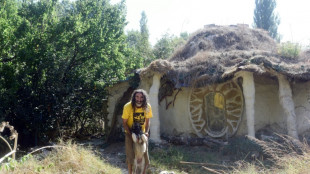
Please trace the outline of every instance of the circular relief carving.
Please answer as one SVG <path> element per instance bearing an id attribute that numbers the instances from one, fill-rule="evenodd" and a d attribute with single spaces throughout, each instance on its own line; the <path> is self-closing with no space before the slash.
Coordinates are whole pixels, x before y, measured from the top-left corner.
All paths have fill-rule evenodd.
<path id="1" fill-rule="evenodd" d="M 241 121 L 241 117 L 243 112 L 243 105 L 244 101 L 243 97 L 242 92 L 238 84 L 233 81 L 225 83 L 216 85 L 211 85 L 201 88 L 193 88 L 190 95 L 189 103 L 190 119 L 192 123 L 194 129 L 199 137 L 203 137 L 208 135 L 212 137 L 222 137 L 227 133 L 229 137 L 235 134 L 238 128 Z"/>

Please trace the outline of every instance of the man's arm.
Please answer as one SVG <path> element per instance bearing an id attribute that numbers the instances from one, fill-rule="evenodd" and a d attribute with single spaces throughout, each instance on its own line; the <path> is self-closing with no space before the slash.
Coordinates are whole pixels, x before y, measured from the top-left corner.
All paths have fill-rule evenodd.
<path id="1" fill-rule="evenodd" d="M 131 132 L 127 124 L 128 119 L 123 119 L 123 126 L 126 131 L 127 134 L 130 135 L 131 135 Z"/>
<path id="2" fill-rule="evenodd" d="M 150 135 L 148 134 L 149 132 L 150 122 L 150 118 L 146 118 L 145 123 L 145 133 L 148 137 Z"/>

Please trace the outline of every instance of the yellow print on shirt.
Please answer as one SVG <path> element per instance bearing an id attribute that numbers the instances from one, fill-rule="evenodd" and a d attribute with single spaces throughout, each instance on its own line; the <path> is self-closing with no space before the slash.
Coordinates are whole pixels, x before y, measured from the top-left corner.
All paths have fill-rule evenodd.
<path id="1" fill-rule="evenodd" d="M 144 112 L 139 113 L 138 111 L 138 113 L 134 113 L 133 116 L 133 122 L 136 123 L 140 123 L 141 126 L 144 124 L 145 120 Z"/>

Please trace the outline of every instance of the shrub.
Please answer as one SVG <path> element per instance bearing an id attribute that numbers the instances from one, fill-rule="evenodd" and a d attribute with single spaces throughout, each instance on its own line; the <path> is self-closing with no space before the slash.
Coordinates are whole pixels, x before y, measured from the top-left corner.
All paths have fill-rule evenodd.
<path id="1" fill-rule="evenodd" d="M 289 59 L 294 59 L 298 58 L 301 51 L 301 45 L 297 43 L 293 43 L 288 41 L 289 42 L 281 43 L 279 50 L 279 54 L 280 54 L 282 58 Z"/>
<path id="2" fill-rule="evenodd" d="M 120 169 L 113 166 L 102 160 L 98 157 L 89 149 L 84 148 L 75 144 L 67 143 L 68 144 L 60 143 L 60 146 L 49 153 L 45 156 L 39 155 L 29 155 L 24 157 L 17 161 L 10 159 L 7 163 L 1 164 L 0 173 L 7 174 L 5 173 L 16 174 L 41 173 L 45 174 L 60 173 L 74 173 L 78 174 L 83 173 L 94 173 L 98 174 L 109 173 L 121 173 Z"/>

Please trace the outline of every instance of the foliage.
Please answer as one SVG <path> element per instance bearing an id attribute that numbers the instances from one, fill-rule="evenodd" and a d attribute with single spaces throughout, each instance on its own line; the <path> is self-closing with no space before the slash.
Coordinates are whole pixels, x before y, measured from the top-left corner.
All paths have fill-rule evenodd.
<path id="1" fill-rule="evenodd" d="M 167 59 L 171 56 L 175 49 L 179 47 L 184 44 L 185 44 L 185 42 L 188 38 L 188 34 L 186 33 L 181 33 L 179 38 L 173 35 L 167 33 L 162 36 L 162 37 L 155 45 L 153 49 L 153 53 L 155 57 L 155 59 Z"/>
<path id="2" fill-rule="evenodd" d="M 77 134 L 83 133 L 87 127 L 92 127 L 90 120 L 102 120 L 102 99 L 106 97 L 105 86 L 124 79 L 126 70 L 125 57 L 127 53 L 125 42 L 124 28 L 126 24 L 125 19 L 125 9 L 124 2 L 114 5 L 109 4 L 109 0 L 69 1 L 44 0 L 34 1 L 28 0 L 22 1 L 16 0 L 0 1 L 0 41 L 0 118 L 8 121 L 15 126 L 20 135 L 22 143 L 45 141 L 49 139 L 48 134 L 50 132 Z"/>
<path id="3" fill-rule="evenodd" d="M 270 36 L 278 41 L 280 41 L 280 36 L 278 33 L 278 26 L 280 22 L 280 20 L 278 16 L 275 12 L 276 4 L 276 0 L 255 0 L 255 4 L 254 17 L 254 27 L 257 28 L 261 28 L 267 31 L 268 31 Z"/>
<path id="4" fill-rule="evenodd" d="M 140 25 L 140 31 L 132 30 L 128 31 L 127 36 L 127 41 L 128 47 L 131 52 L 132 57 L 129 56 L 129 62 L 138 62 L 136 63 L 130 63 L 135 65 L 135 68 L 141 68 L 147 66 L 150 62 L 154 60 L 154 55 L 152 54 L 152 50 L 151 45 L 149 41 L 149 32 L 147 26 L 147 18 L 146 14 L 143 10 L 141 14 Z"/>
<path id="5" fill-rule="evenodd" d="M 40 155 L 30 155 L 22 157 L 19 161 L 11 160 L 7 163 L 1 165 L 0 172 L 4 174 L 6 173 L 15 174 L 42 173 L 46 174 L 59 173 L 112 173 L 121 173 L 121 170 L 115 167 L 114 167 L 102 160 L 94 154 L 92 150 L 74 144 L 68 143 L 60 143 L 60 145 L 64 147 L 55 149 L 49 153 L 44 157 L 40 157 Z"/>
<path id="6" fill-rule="evenodd" d="M 288 41 L 288 42 L 281 43 L 280 47 L 279 48 L 279 52 L 281 56 L 282 57 L 288 59 L 294 59 L 298 58 L 301 51 L 301 45 L 297 43 L 293 43 Z"/>
<path id="7" fill-rule="evenodd" d="M 155 58 L 149 40 L 149 32 L 147 26 L 147 17 L 145 12 L 141 12 L 140 31 L 129 31 L 125 36 L 124 29 L 126 24 L 125 15 L 125 5 L 124 1 L 114 5 L 110 4 L 108 0 L 91 0 L 87 1 L 79 0 L 74 1 L 40 0 L 36 1 L 28 0 L 23 1 L 17 0 L 0 1 L 0 102 L 0 120 L 8 121 L 16 128 L 20 135 L 20 144 L 31 146 L 50 140 L 59 136 L 77 136 L 92 135 L 101 131 L 102 121 L 107 121 L 107 115 L 103 110 L 103 99 L 107 98 L 107 92 L 105 87 L 131 76 L 133 71 L 147 65 Z M 168 49 L 173 50 L 170 44 Z M 178 42 L 176 38 L 172 42 Z"/>
<path id="8" fill-rule="evenodd" d="M 107 98 L 107 92 L 105 87 L 113 84 L 131 75 L 134 70 L 145 66 L 155 59 L 149 40 L 149 32 L 147 26 L 147 17 L 145 12 L 141 12 L 140 31 L 128 31 L 127 38 L 123 30 L 126 24 L 125 15 L 125 1 L 113 5 L 107 0 L 91 0 L 87 1 L 81 0 L 72 1 L 68 0 L 39 0 L 35 1 L 29 0 L 6 0 L 0 2 L 0 121 L 8 121 L 14 125 L 20 136 L 20 146 L 31 146 L 47 142 L 60 136 L 77 136 L 92 135 L 102 131 L 102 121 L 107 121 L 107 114 L 103 110 L 103 99 Z M 177 45 L 182 41 L 171 37 L 172 46 L 167 44 L 167 49 L 172 50 L 173 45 Z"/>
<path id="9" fill-rule="evenodd" d="M 139 51 L 142 55 L 144 60 L 144 66 L 147 66 L 150 62 L 154 60 L 154 56 L 152 55 L 152 51 L 151 46 L 149 42 L 149 32 L 147 26 L 147 22 L 148 22 L 146 14 L 143 10 L 141 14 L 140 25 L 141 41 L 139 45 Z"/>
<path id="10" fill-rule="evenodd" d="M 128 49 L 127 50 L 128 56 L 125 57 L 127 57 L 126 66 L 128 68 L 126 74 L 129 74 L 133 72 L 135 70 L 144 67 L 144 57 L 142 53 L 141 51 L 140 53 L 140 49 L 142 49 L 140 45 L 142 45 L 141 41 L 142 39 L 141 33 L 139 31 L 131 30 L 127 32 L 127 36 L 126 41 Z"/>
<path id="11" fill-rule="evenodd" d="M 20 165 L 21 165 L 26 162 L 29 158 L 32 158 L 32 155 L 30 154 L 28 155 L 26 155 L 22 157 L 18 160 L 15 160 L 9 157 L 6 163 L 2 164 L 0 167 L 0 171 L 14 171 L 14 169 Z"/>

